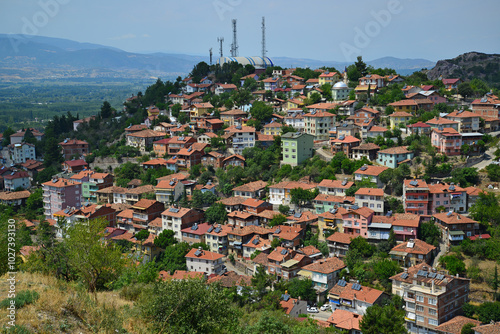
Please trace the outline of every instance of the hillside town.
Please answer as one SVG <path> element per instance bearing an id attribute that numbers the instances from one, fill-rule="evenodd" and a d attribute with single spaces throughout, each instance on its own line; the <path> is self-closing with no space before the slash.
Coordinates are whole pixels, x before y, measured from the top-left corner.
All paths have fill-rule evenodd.
<path id="1" fill-rule="evenodd" d="M 464 96 L 461 78 L 442 78 L 420 86 L 410 79 L 382 69 L 367 68 L 358 57 L 356 81 L 347 69 L 285 69 L 262 64 L 242 64 L 221 83 L 219 74 L 196 67 L 189 76 L 177 79 L 171 90 L 159 97 L 161 82 L 125 99 L 122 111 L 104 105 L 99 114 L 79 119 L 66 117 L 66 127 L 28 128 L 9 132 L 1 137 L 0 202 L 26 214 L 22 222 L 32 235 L 47 223 L 57 240 L 64 240 L 72 226 L 105 219 L 104 241 L 128 246 L 126 252 L 142 265 L 161 262 L 169 248 L 185 242 L 189 245 L 179 267 L 159 267 L 159 281 L 200 279 L 208 283 L 217 282 L 227 288 L 252 287 L 252 278 L 266 274 L 275 282 L 308 282 L 312 297 L 307 298 L 289 289 L 280 296 L 281 311 L 293 318 L 313 318 L 319 326 L 351 334 L 361 334 L 363 318 L 374 316 L 369 310 L 374 306 L 382 309 L 399 298 L 402 323 L 409 333 L 460 334 L 463 327 L 473 323 L 472 334 L 500 333 L 500 319 L 477 316 L 482 303 L 495 303 L 499 279 L 473 277 L 471 268 L 477 268 L 480 256 L 460 255 L 498 237 L 498 218 L 483 209 L 493 197 L 498 208 L 500 99 L 492 90 L 482 91 L 480 96 Z M 32 244 L 21 247 L 24 262 L 39 250 L 38 245 Z M 110 133 L 98 140 L 84 135 L 93 129 Z M 159 240 L 168 235 L 172 242 L 162 248 Z M 38 214 L 27 214 L 25 207 Z"/>

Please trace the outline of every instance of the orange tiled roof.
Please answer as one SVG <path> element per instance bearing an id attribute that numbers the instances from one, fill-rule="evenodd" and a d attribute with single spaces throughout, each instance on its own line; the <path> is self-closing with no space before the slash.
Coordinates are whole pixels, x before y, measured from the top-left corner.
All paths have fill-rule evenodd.
<path id="1" fill-rule="evenodd" d="M 432 245 L 428 244 L 427 243 L 423 241 L 418 239 L 414 239 L 413 241 L 404 242 L 393 247 L 391 251 L 406 252 L 404 253 L 426 255 L 435 250 L 437 248 Z M 408 247 L 408 244 L 412 244 L 412 247 Z"/>

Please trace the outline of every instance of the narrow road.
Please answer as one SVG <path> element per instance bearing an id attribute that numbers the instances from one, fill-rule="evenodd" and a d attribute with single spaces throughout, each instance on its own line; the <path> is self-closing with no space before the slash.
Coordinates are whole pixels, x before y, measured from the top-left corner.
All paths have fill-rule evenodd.
<path id="1" fill-rule="evenodd" d="M 439 252 L 434 259 L 432 265 L 434 268 L 439 264 L 439 260 L 441 256 L 445 255 L 446 253 L 449 249 L 448 231 L 444 229 L 440 228 L 442 234 L 439 246 Z"/>

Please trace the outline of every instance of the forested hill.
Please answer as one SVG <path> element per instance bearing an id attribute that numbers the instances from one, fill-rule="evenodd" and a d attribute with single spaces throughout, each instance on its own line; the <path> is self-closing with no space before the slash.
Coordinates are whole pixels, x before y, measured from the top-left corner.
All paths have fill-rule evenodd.
<path id="1" fill-rule="evenodd" d="M 436 66 L 427 73 L 430 80 L 438 79 L 441 75 L 444 78 L 460 78 L 466 81 L 472 80 L 474 78 L 479 78 L 485 81 L 493 87 L 500 88 L 500 54 L 488 54 L 476 52 L 468 52 L 452 59 L 441 60 L 437 62 Z"/>

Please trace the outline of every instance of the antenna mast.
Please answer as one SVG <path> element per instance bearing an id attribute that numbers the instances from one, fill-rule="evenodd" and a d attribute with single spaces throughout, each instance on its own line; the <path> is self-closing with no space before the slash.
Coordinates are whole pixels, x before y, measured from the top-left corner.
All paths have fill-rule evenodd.
<path id="1" fill-rule="evenodd" d="M 212 56 L 213 52 L 212 54 L 212 48 L 209 49 L 210 61 L 210 65 L 212 65 Z"/>
<path id="2" fill-rule="evenodd" d="M 220 57 L 223 57 L 223 46 L 224 38 L 222 37 L 218 37 L 218 39 L 217 39 L 220 44 Z"/>
<path id="3" fill-rule="evenodd" d="M 236 26 L 237 20 L 235 19 L 232 20 L 233 34 L 233 41 L 231 45 L 231 55 L 232 57 L 236 57 L 238 56 L 238 52 L 237 35 L 237 28 Z"/>
<path id="4" fill-rule="evenodd" d="M 262 58 L 265 58 L 266 56 L 266 52 L 267 52 L 266 48 L 265 35 L 265 17 L 262 17 Z"/>

